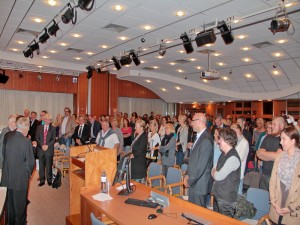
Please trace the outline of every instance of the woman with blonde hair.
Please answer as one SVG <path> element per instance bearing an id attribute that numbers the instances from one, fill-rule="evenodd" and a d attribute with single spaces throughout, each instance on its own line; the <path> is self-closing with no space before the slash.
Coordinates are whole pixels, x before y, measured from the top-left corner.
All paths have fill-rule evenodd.
<path id="1" fill-rule="evenodd" d="M 156 120 L 151 120 L 150 123 L 150 130 L 148 134 L 148 147 L 149 151 L 148 151 L 146 156 L 147 160 L 147 165 L 148 167 L 151 162 L 157 162 L 159 157 L 158 150 L 161 143 L 160 137 L 159 136 L 157 132 L 158 132 L 158 124 Z"/>
<path id="2" fill-rule="evenodd" d="M 177 131 L 176 148 L 176 164 L 180 166 L 183 162 L 184 155 L 186 151 L 187 147 L 188 133 L 189 128 L 188 127 L 186 117 L 185 115 L 179 115 L 178 120 L 178 122 L 180 126 Z"/>
<path id="3" fill-rule="evenodd" d="M 281 133 L 281 139 L 280 143 L 284 151 L 276 157 L 273 167 L 272 174 L 270 180 L 270 195 L 271 205 L 269 214 L 269 218 L 272 220 L 273 224 L 279 225 L 283 224 L 290 225 L 298 225 L 300 220 L 299 216 L 300 200 L 300 194 L 296 191 L 300 190 L 299 173 L 300 175 L 300 160 L 299 137 L 299 133 L 295 127 L 290 126 L 284 129 Z"/>

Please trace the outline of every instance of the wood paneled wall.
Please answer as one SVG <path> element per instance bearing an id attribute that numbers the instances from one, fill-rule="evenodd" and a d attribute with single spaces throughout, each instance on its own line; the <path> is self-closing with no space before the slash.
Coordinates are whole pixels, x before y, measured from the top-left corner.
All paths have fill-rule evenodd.
<path id="1" fill-rule="evenodd" d="M 77 114 L 78 115 L 84 115 L 87 113 L 88 109 L 87 110 L 88 96 L 88 81 L 86 77 L 86 74 L 81 74 L 78 78 L 78 87 L 77 94 L 74 95 L 74 103 L 77 103 L 75 104 L 74 105 L 74 110 Z"/>

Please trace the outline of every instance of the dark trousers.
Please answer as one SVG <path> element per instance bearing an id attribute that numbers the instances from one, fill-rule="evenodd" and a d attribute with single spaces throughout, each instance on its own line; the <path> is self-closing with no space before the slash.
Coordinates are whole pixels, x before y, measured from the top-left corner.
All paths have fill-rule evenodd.
<path id="1" fill-rule="evenodd" d="M 175 152 L 176 160 L 176 165 L 177 165 L 181 166 L 183 163 L 184 154 L 183 151 L 177 151 Z"/>
<path id="2" fill-rule="evenodd" d="M 269 191 L 269 185 L 270 179 L 270 175 L 262 174 L 261 178 L 260 176 L 259 185 L 259 189 L 263 189 L 264 190 Z"/>
<path id="3" fill-rule="evenodd" d="M 45 175 L 47 179 L 48 184 L 52 182 L 52 172 L 53 160 L 53 156 L 49 156 L 44 153 L 40 153 L 39 158 L 39 175 L 40 181 L 41 183 L 45 182 Z M 46 170 L 46 176 L 45 173 L 45 168 Z"/>
<path id="4" fill-rule="evenodd" d="M 8 224 L 11 225 L 26 225 L 27 223 L 27 199 L 28 189 L 22 190 L 20 190 L 8 189 L 7 194 L 7 204 Z"/>
<path id="5" fill-rule="evenodd" d="M 236 203 L 237 202 L 229 202 L 225 200 L 221 199 L 219 199 L 214 196 L 213 209 L 215 211 L 227 216 L 232 217 L 233 217 L 235 213 Z"/>
<path id="6" fill-rule="evenodd" d="M 277 223 L 276 223 L 272 221 L 271 221 L 273 225 L 285 225 L 283 224 L 282 223 L 283 216 L 279 216 L 278 221 Z"/>
<path id="7" fill-rule="evenodd" d="M 202 195 L 195 193 L 196 191 L 195 189 L 190 187 L 189 190 L 188 197 L 188 201 L 195 204 L 206 208 L 207 199 L 207 195 Z"/>

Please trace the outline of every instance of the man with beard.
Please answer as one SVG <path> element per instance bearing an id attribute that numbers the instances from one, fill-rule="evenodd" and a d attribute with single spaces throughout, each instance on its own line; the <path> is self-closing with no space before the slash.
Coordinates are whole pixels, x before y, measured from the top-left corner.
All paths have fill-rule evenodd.
<path id="1" fill-rule="evenodd" d="M 282 148 L 280 144 L 280 135 L 285 126 L 285 121 L 283 117 L 278 117 L 272 120 L 272 135 L 270 135 L 266 136 L 261 145 L 259 150 L 257 152 L 257 156 L 261 161 L 262 159 L 262 176 L 259 183 L 259 187 L 260 189 L 269 190 L 269 182 L 273 166 L 275 159 L 278 154 L 282 153 Z"/>

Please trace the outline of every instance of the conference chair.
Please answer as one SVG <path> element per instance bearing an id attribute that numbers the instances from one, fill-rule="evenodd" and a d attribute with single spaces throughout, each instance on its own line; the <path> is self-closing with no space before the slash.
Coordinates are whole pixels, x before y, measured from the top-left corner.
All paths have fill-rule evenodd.
<path id="1" fill-rule="evenodd" d="M 65 154 L 63 150 L 64 145 L 61 145 L 60 148 L 60 150 L 54 150 L 54 156 L 53 160 L 54 166 L 55 168 L 60 170 L 62 174 L 63 177 L 65 177 L 65 172 L 66 174 L 69 170 L 70 164 L 70 157 L 66 155 Z"/>
<path id="2" fill-rule="evenodd" d="M 152 162 L 151 162 L 148 168 L 147 173 L 146 185 L 150 187 L 162 187 L 162 181 L 163 183 L 162 174 L 162 165 L 158 163 Z"/>
<path id="3" fill-rule="evenodd" d="M 90 215 L 91 219 L 92 225 L 106 225 L 106 224 L 102 222 L 98 219 L 96 218 L 93 212 L 92 211 Z"/>

